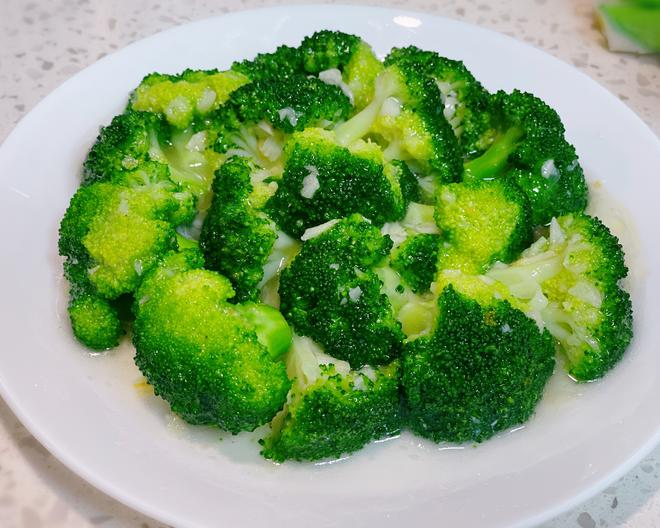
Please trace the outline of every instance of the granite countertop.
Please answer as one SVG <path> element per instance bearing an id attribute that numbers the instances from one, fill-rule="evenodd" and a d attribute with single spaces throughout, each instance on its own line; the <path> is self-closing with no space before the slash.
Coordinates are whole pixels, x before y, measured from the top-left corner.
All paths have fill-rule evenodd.
<path id="1" fill-rule="evenodd" d="M 6 138 L 15 124 L 40 100 L 66 79 L 103 56 L 130 43 L 172 26 L 232 11 L 295 2 L 274 0 L 232 0 L 220 2 L 197 0 L 186 2 L 171 0 L 116 0 L 112 2 L 95 2 L 88 0 L 58 0 L 50 2 L 15 0 L 0 0 L 0 143 Z M 592 0 L 447 0 L 373 1 L 353 2 L 346 2 L 413 9 L 461 20 L 499 31 L 535 46 L 578 68 L 604 86 L 623 101 L 660 136 L 660 57 L 613 54 L 606 50 L 603 39 L 593 25 Z M 4 403 L 0 401 L 0 527 L 87 527 L 91 526 L 141 528 L 163 526 L 101 493 L 71 472 L 47 452 L 23 427 Z M 656 449 L 636 467 L 597 496 L 544 525 L 548 528 L 621 526 L 625 527 L 658 526 L 660 517 L 660 447 Z"/>

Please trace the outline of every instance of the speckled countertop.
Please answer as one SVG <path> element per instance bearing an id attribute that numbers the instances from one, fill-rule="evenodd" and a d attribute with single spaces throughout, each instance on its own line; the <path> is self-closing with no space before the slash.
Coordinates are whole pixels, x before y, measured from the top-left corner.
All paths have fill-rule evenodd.
<path id="1" fill-rule="evenodd" d="M 134 41 L 175 25 L 231 11 L 295 2 L 274 0 L 189 1 L 163 0 L 117 0 L 110 2 L 83 0 L 34 1 L 0 0 L 0 143 L 4 140 L 17 122 L 39 101 L 63 81 L 101 57 Z M 603 39 L 594 27 L 591 12 L 592 0 L 439 0 L 435 2 L 421 0 L 401 1 L 380 0 L 359 3 L 419 10 L 465 21 L 493 29 L 534 45 L 575 66 L 603 85 L 623 101 L 660 136 L 660 57 L 612 54 L 605 49 Z M 0 527 L 155 527 L 160 524 L 133 511 L 93 488 L 54 459 L 23 427 L 4 403 L 0 401 Z M 660 447 L 635 468 L 596 497 L 546 524 L 545 528 L 624 526 L 628 527 L 660 526 Z"/>

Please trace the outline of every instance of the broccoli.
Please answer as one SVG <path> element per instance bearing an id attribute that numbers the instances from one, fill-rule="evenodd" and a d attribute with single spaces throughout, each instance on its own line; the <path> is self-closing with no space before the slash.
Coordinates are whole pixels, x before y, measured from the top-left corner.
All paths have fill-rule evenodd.
<path id="1" fill-rule="evenodd" d="M 362 110 L 373 99 L 374 85 L 375 79 L 384 67 L 369 45 L 357 36 L 337 31 L 323 30 L 303 39 L 300 48 L 304 69 L 308 72 L 318 75 L 320 79 L 327 83 L 339 86 L 349 97 L 356 110 Z"/>
<path id="2" fill-rule="evenodd" d="M 294 75 L 302 74 L 304 71 L 300 49 L 284 45 L 277 48 L 275 52 L 258 54 L 254 59 L 250 60 L 237 61 L 232 64 L 231 69 L 246 76 L 253 81 L 257 80 L 277 82 L 282 79 Z"/>
<path id="3" fill-rule="evenodd" d="M 569 213 L 583 211 L 587 204 L 588 190 L 574 147 L 565 140 L 563 125 L 557 113 L 541 100 L 530 94 L 515 90 L 510 94 L 501 91 L 493 96 L 492 106 L 499 134 L 486 152 L 480 156 L 467 162 L 464 167 L 464 179 L 468 181 L 480 179 L 507 178 L 516 183 L 527 196 L 531 209 L 531 222 L 535 225 L 547 224 L 554 217 Z"/>
<path id="4" fill-rule="evenodd" d="M 204 255 L 208 269 L 217 271 L 229 278 L 236 292 L 235 301 L 256 300 L 259 294 L 258 287 L 264 275 L 263 267 L 272 249 L 277 236 L 274 229 L 266 215 L 261 211 L 265 202 L 274 191 L 274 183 L 269 184 L 259 180 L 263 171 L 258 171 L 244 158 L 232 157 L 224 163 L 217 173 L 213 185 L 213 201 L 202 226 L 199 242 Z"/>
<path id="5" fill-rule="evenodd" d="M 547 234 L 539 239 L 523 253 L 519 260 L 509 265 L 495 265 L 486 276 L 503 283 L 531 316 L 543 323 L 557 340 L 566 359 L 569 374 L 578 381 L 590 381 L 601 377 L 619 361 L 632 338 L 632 311 L 630 297 L 618 284 L 627 274 L 623 252 L 618 241 L 598 219 L 582 214 L 576 214 L 553 219 Z"/>
<path id="6" fill-rule="evenodd" d="M 328 122 L 334 122 L 346 118 L 351 110 L 350 100 L 337 86 L 329 85 L 316 78 L 300 74 L 280 79 L 276 83 L 269 80 L 257 80 L 238 89 L 230 98 L 230 104 L 234 107 L 240 120 L 245 123 L 257 123 L 265 119 L 274 127 L 288 133 Z"/>
<path id="7" fill-rule="evenodd" d="M 408 422 L 413 431 L 436 442 L 445 441 L 455 442 L 484 441 L 499 431 L 524 422 L 530 417 L 554 368 L 554 348 L 552 338 L 547 331 L 541 332 L 533 321 L 505 300 L 499 300 L 486 283 L 467 294 L 460 291 L 461 274 L 443 288 L 438 298 L 438 317 L 433 333 L 406 343 L 402 358 L 402 384 L 405 396 Z"/>
<path id="8" fill-rule="evenodd" d="M 192 424 L 216 425 L 233 433 L 253 429 L 269 421 L 282 407 L 291 384 L 287 377 L 284 363 L 278 358 L 290 345 L 291 333 L 286 322 L 278 311 L 268 306 L 251 303 L 230 305 L 227 300 L 235 295 L 228 279 L 214 272 L 196 268 L 197 257 L 164 258 L 162 265 L 165 269 L 154 268 L 145 279 L 145 286 L 138 291 L 136 301 L 137 309 L 133 338 L 136 351 L 135 362 L 156 393 L 169 403 L 173 411 Z"/>
<path id="9" fill-rule="evenodd" d="M 359 213 L 368 218 L 376 225 L 381 226 L 384 222 L 399 219 L 404 215 L 408 202 L 417 197 L 418 184 L 416 178 L 404 163 L 395 161 L 388 163 L 384 161 L 381 150 L 376 144 L 358 141 L 348 148 L 336 145 L 333 132 L 311 128 L 294 134 L 286 144 L 284 154 L 284 172 L 273 198 L 267 203 L 267 211 L 283 230 L 294 237 L 300 237 L 306 229 L 333 219 Z"/>
<path id="10" fill-rule="evenodd" d="M 135 169 L 140 163 L 151 160 L 150 151 L 155 144 L 168 135 L 166 124 L 157 116 L 146 112 L 136 112 L 130 111 L 113 118 L 109 125 L 101 129 L 99 136 L 89 152 L 83 166 L 82 186 L 98 181 L 108 181 L 116 172 Z"/>
<path id="11" fill-rule="evenodd" d="M 82 185 L 86 185 L 94 182 L 111 180 L 118 172 L 136 170 L 143 162 L 156 161 L 169 166 L 170 178 L 200 198 L 200 206 L 204 207 L 205 201 L 204 197 L 210 188 L 213 172 L 220 162 L 219 155 L 207 147 L 207 131 L 203 130 L 196 132 L 191 128 L 182 131 L 172 130 L 162 118 L 152 113 L 129 110 L 125 113 L 115 117 L 110 124 L 102 129 L 84 164 Z"/>
<path id="12" fill-rule="evenodd" d="M 423 293 L 429 291 L 430 287 L 436 276 L 438 256 L 442 239 L 439 234 L 417 234 L 407 239 L 393 251 L 390 262 L 390 266 L 401 275 L 402 280 L 411 288 L 414 293 Z"/>
<path id="13" fill-rule="evenodd" d="M 433 80 L 407 64 L 387 66 L 374 80 L 374 98 L 364 109 L 347 121 L 338 125 L 334 130 L 338 143 L 343 146 L 349 146 L 357 140 L 366 137 L 372 137 L 384 147 L 385 159 L 399 159 L 413 164 L 418 172 L 431 173 L 442 182 L 450 182 L 459 180 L 462 170 L 462 162 L 459 145 L 449 124 L 442 114 L 442 104 L 438 90 Z"/>
<path id="14" fill-rule="evenodd" d="M 247 157 L 258 166 L 269 169 L 274 177 L 282 174 L 281 157 L 284 144 L 291 133 L 310 127 L 327 127 L 347 117 L 351 108 L 349 100 L 338 87 L 327 84 L 316 78 L 299 74 L 276 80 L 258 79 L 236 90 L 227 103 L 194 126 L 204 133 L 208 144 L 216 153 Z"/>
<path id="15" fill-rule="evenodd" d="M 178 245 L 174 226 L 190 221 L 195 211 L 194 198 L 170 180 L 167 166 L 154 162 L 142 162 L 137 169 L 120 171 L 107 181 L 100 181 L 80 187 L 73 197 L 60 225 L 59 253 L 66 258 L 64 264 L 65 274 L 71 285 L 69 311 L 74 335 L 88 347 L 99 350 L 111 348 L 117 345 L 123 332 L 117 303 L 113 301 L 123 295 L 132 293 L 140 283 L 141 276 L 157 263 L 161 256 Z"/>
<path id="16" fill-rule="evenodd" d="M 382 283 L 372 269 L 386 258 L 393 242 L 359 214 L 321 226 L 324 231 L 305 241 L 300 252 L 281 273 L 280 286 L 281 311 L 297 333 L 310 337 L 322 346 L 326 352 L 336 358 L 348 361 L 353 369 L 365 365 L 381 365 L 390 362 L 400 354 L 404 336 L 387 298 L 380 290 Z"/>
<path id="17" fill-rule="evenodd" d="M 106 350 L 118 346 L 120 338 L 125 334 L 121 321 L 118 309 L 113 303 L 83 288 L 75 288 L 80 291 L 72 292 L 68 307 L 68 311 L 74 335 L 84 345 L 94 350 Z"/>
<path id="18" fill-rule="evenodd" d="M 114 299 L 122 294 L 134 291 L 140 280 L 141 275 L 154 265 L 162 254 L 177 247 L 175 225 L 190 221 L 195 213 L 194 199 L 191 194 L 183 191 L 169 179 L 169 167 L 156 162 L 145 162 L 137 169 L 118 173 L 115 178 L 107 182 L 100 182 L 81 187 L 74 196 L 61 224 L 59 246 L 61 255 L 67 257 L 65 268 L 75 268 L 80 271 L 73 274 L 89 281 L 100 295 L 108 299 Z"/>
<path id="19" fill-rule="evenodd" d="M 294 381 L 285 406 L 271 423 L 271 433 L 261 442 L 263 446 L 262 455 L 279 463 L 289 459 L 313 461 L 341 456 L 358 450 L 369 442 L 397 434 L 401 426 L 399 396 L 399 366 L 398 361 L 376 369 L 366 367 L 360 370 L 352 370 L 348 364 L 325 355 L 310 338 L 294 337 L 294 344 L 287 358 L 287 371 Z"/>
<path id="20" fill-rule="evenodd" d="M 529 221 L 529 207 L 525 195 L 513 184 L 505 180 L 487 180 L 470 183 L 459 183 L 443 185 L 439 189 L 437 198 L 436 219 L 442 234 L 443 241 L 440 248 L 438 262 L 439 269 L 457 269 L 470 273 L 481 273 L 496 261 L 509 262 L 517 257 L 520 251 L 530 243 L 532 236 L 532 230 Z"/>
<path id="21" fill-rule="evenodd" d="M 249 81 L 248 77 L 236 71 L 200 70 L 187 70 L 177 75 L 153 73 L 146 76 L 132 94 L 129 107 L 134 110 L 150 112 L 161 115 L 173 126 L 179 129 L 186 129 L 195 119 L 199 119 L 217 108 L 226 101 L 232 92 Z"/>
<path id="22" fill-rule="evenodd" d="M 471 157 L 486 150 L 494 138 L 495 134 L 490 106 L 490 95 L 468 70 L 462 62 L 445 58 L 434 52 L 421 50 L 413 45 L 403 48 L 394 48 L 385 59 L 385 65 L 405 64 L 433 78 L 439 90 L 443 106 L 443 114 L 451 126 L 460 143 L 465 156 Z"/>

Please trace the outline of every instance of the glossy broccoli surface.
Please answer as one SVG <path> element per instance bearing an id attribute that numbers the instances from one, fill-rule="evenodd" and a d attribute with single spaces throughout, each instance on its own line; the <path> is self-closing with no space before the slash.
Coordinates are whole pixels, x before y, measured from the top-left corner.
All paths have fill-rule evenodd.
<path id="1" fill-rule="evenodd" d="M 499 431 L 524 422 L 531 416 L 554 366 L 554 346 L 549 332 L 540 332 L 535 322 L 507 302 L 483 295 L 475 298 L 459 293 L 449 284 L 438 297 L 439 317 L 433 335 L 416 339 L 405 346 L 403 357 L 403 381 L 410 427 L 417 433 L 436 441 L 465 442 L 486 440 Z"/>
<path id="2" fill-rule="evenodd" d="M 632 338 L 632 308 L 630 295 L 618 284 L 628 273 L 622 248 L 618 240 L 600 220 L 583 214 L 563 216 L 553 221 L 546 236 L 541 238 L 510 266 L 499 266 L 492 269 L 488 276 L 506 285 L 517 298 L 527 303 L 528 310 L 541 320 L 558 342 L 566 359 L 569 373 L 579 381 L 589 381 L 600 378 L 619 361 Z"/>
<path id="3" fill-rule="evenodd" d="M 353 215 L 337 222 L 313 238 L 305 241 L 300 252 L 281 275 L 280 283 L 281 311 L 297 333 L 310 337 L 319 343 L 327 354 L 348 361 L 353 369 L 367 364 L 380 365 L 389 362 L 400 354 L 403 338 L 400 325 L 394 316 L 388 298 L 380 292 L 381 282 L 372 268 L 385 259 L 391 247 L 392 241 L 361 216 Z"/>
<path id="4" fill-rule="evenodd" d="M 232 157 L 219 169 L 213 184 L 213 200 L 202 227 L 199 240 L 208 268 L 217 271 L 230 279 L 236 292 L 235 301 L 257 300 L 259 292 L 257 287 L 264 275 L 263 267 L 272 249 L 277 236 L 268 218 L 261 210 L 273 190 L 272 186 L 260 180 L 257 171 L 245 158 Z"/>
<path id="5" fill-rule="evenodd" d="M 312 461 L 335 458 L 357 451 L 369 442 L 397 434 L 401 427 L 399 388 L 400 367 L 397 361 L 383 367 L 352 370 L 346 362 L 326 356 L 310 339 L 297 337 L 287 359 L 287 370 L 294 381 L 285 407 L 275 418 L 271 424 L 271 433 L 262 441 L 264 457 L 280 462 L 291 459 Z"/>
<path id="6" fill-rule="evenodd" d="M 502 180 L 486 180 L 481 182 L 448 184 L 440 187 L 437 196 L 436 220 L 441 231 L 443 240 L 438 253 L 438 269 L 456 269 L 475 274 L 481 273 L 497 261 L 510 262 L 531 242 L 532 234 L 528 201 L 518 187 Z"/>
<path id="7" fill-rule="evenodd" d="M 351 455 L 370 442 L 395 436 L 404 428 L 435 442 L 480 442 L 530 419 L 558 359 L 576 383 L 600 379 L 621 360 L 633 337 L 633 311 L 623 250 L 618 240 L 601 221 L 584 213 L 589 198 L 584 173 L 558 113 L 535 95 L 517 90 L 489 93 L 463 62 L 412 46 L 375 50 L 359 35 L 326 29 L 252 57 L 237 57 L 229 68 L 148 74 L 128 96 L 125 110 L 102 127 L 82 164 L 81 182 L 61 220 L 58 246 L 69 287 L 68 313 L 74 337 L 91 350 L 109 350 L 130 335 L 135 348 L 135 363 L 153 389 L 186 422 L 216 427 L 233 434 L 258 429 L 263 456 L 273 462 L 330 460 Z"/>
<path id="8" fill-rule="evenodd" d="M 358 213 L 372 221 L 374 225 L 381 226 L 387 221 L 397 220 L 404 216 L 408 202 L 417 194 L 417 179 L 403 162 L 386 162 L 379 147 L 373 143 L 358 142 L 348 148 L 337 145 L 333 132 L 312 128 L 292 136 L 286 144 L 284 158 L 284 171 L 274 196 L 266 205 L 270 215 L 285 232 L 299 238 L 306 229 L 334 219 Z"/>
<path id="9" fill-rule="evenodd" d="M 148 294 L 140 297 L 134 328 L 133 340 L 136 350 L 135 361 L 155 392 L 166 400 L 174 411 L 190 423 L 213 425 L 234 433 L 244 430 L 251 430 L 271 419 L 284 403 L 290 384 L 283 361 L 272 358 L 273 352 L 267 345 L 276 346 L 278 352 L 287 348 L 291 338 L 286 322 L 277 310 L 268 310 L 255 314 L 253 305 L 232 305 L 226 301 L 235 295 L 229 280 L 214 272 L 201 269 L 191 269 L 172 273 L 163 273 L 148 284 Z M 266 338 L 259 339 L 257 324 L 267 329 Z M 271 339 L 273 334 L 281 339 L 284 334 L 284 343 L 273 345 Z M 272 319 L 262 324 L 259 319 Z M 244 316 L 247 310 L 251 317 Z"/>
<path id="10" fill-rule="evenodd" d="M 491 102 L 495 125 L 499 133 L 487 151 L 479 157 L 471 160 L 465 164 L 465 180 L 479 179 L 506 178 L 516 183 L 526 195 L 530 203 L 533 225 L 547 224 L 553 217 L 569 213 L 583 211 L 588 201 L 588 189 L 574 147 L 564 138 L 564 127 L 558 114 L 544 102 L 531 94 L 515 90 L 509 94 L 502 91 L 496 93 Z"/>
<path id="11" fill-rule="evenodd" d="M 493 123 L 490 95 L 468 70 L 462 62 L 444 57 L 434 52 L 422 50 L 414 46 L 393 49 L 385 60 L 385 65 L 398 64 L 405 65 L 429 76 L 435 81 L 438 87 L 443 106 L 443 116 L 448 121 L 460 143 L 465 156 L 472 157 L 488 148 L 496 133 Z"/>

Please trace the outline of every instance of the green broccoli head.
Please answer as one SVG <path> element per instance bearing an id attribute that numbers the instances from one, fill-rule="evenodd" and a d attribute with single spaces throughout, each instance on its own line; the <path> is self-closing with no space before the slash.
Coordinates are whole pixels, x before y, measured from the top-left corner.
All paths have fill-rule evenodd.
<path id="1" fill-rule="evenodd" d="M 310 337 L 320 344 L 329 355 L 348 361 L 354 369 L 366 364 L 380 365 L 390 362 L 400 354 L 403 337 L 399 322 L 395 319 L 388 297 L 381 293 L 381 282 L 372 269 L 388 255 L 392 242 L 389 237 L 381 235 L 380 231 L 358 214 L 321 227 L 326 230 L 305 241 L 300 252 L 281 274 L 279 289 L 282 313 L 299 334 Z"/>
<path id="2" fill-rule="evenodd" d="M 462 170 L 462 160 L 459 146 L 451 127 L 442 114 L 442 104 L 437 87 L 432 79 L 424 75 L 408 64 L 387 66 L 375 79 L 373 99 L 364 109 L 347 121 L 337 126 L 335 131 L 338 142 L 344 146 L 348 146 L 355 141 L 366 136 L 372 136 L 383 144 L 385 159 L 398 159 L 414 164 L 420 172 L 432 173 L 442 182 L 458 181 Z"/>
<path id="3" fill-rule="evenodd" d="M 264 276 L 263 268 L 276 240 L 277 236 L 271 222 L 262 211 L 265 202 L 277 187 L 275 183 L 269 184 L 259 180 L 263 171 L 258 171 L 246 158 L 232 157 L 224 163 L 217 173 L 213 185 L 213 200 L 203 224 L 199 240 L 208 268 L 217 271 L 230 279 L 236 292 L 235 301 L 256 300 L 259 294 L 258 286 Z"/>
<path id="4" fill-rule="evenodd" d="M 73 282 L 88 282 L 96 293 L 107 299 L 114 299 L 123 294 L 133 292 L 141 280 L 141 275 L 157 262 L 161 255 L 177 246 L 175 227 L 177 223 L 190 221 L 195 213 L 194 198 L 169 179 L 167 167 L 155 162 L 145 162 L 136 169 L 117 173 L 110 181 L 94 183 L 80 188 L 74 196 L 61 222 L 59 244 L 60 254 L 66 258 L 65 266 L 69 279 Z"/>
<path id="5" fill-rule="evenodd" d="M 351 110 L 349 98 L 336 86 L 327 84 L 315 77 L 300 74 L 271 80 L 256 80 L 236 90 L 230 98 L 229 104 L 234 107 L 240 123 L 258 123 L 265 120 L 277 129 L 289 133 L 309 127 L 320 126 L 333 123 L 346 118 Z"/>
<path id="6" fill-rule="evenodd" d="M 168 135 L 166 126 L 158 116 L 147 112 L 129 111 L 115 117 L 108 126 L 102 128 L 84 163 L 82 184 L 86 185 L 98 181 L 106 181 L 119 171 L 135 169 L 140 163 L 151 159 L 150 152 L 154 143 Z"/>
<path id="7" fill-rule="evenodd" d="M 287 323 L 275 309 L 262 310 L 252 304 L 234 305 L 226 301 L 235 295 L 229 280 L 214 272 L 200 269 L 192 269 L 176 273 L 162 273 L 150 283 L 146 295 L 139 300 L 134 329 L 133 340 L 136 349 L 135 362 L 155 391 L 169 403 L 173 411 L 190 423 L 215 425 L 233 433 L 254 428 L 269 421 L 284 405 L 290 385 L 284 363 L 272 357 L 288 347 L 286 340 Z"/>
<path id="8" fill-rule="evenodd" d="M 390 266 L 399 273 L 404 283 L 410 287 L 414 293 L 423 293 L 429 291 L 431 284 L 436 278 L 438 263 L 438 256 L 442 241 L 441 235 L 433 233 L 422 233 L 410 237 L 394 249 L 390 261 Z"/>
<path id="9" fill-rule="evenodd" d="M 385 222 L 399 219 L 404 215 L 408 202 L 414 197 L 418 187 L 415 177 L 404 163 L 396 162 L 387 163 L 383 159 L 382 152 L 376 144 L 359 141 L 348 148 L 337 145 L 332 132 L 319 129 L 307 129 L 293 135 L 286 145 L 284 156 L 285 162 L 283 177 L 278 183 L 277 192 L 267 205 L 268 213 L 286 233 L 299 238 L 307 228 L 355 213 L 359 213 L 368 218 L 376 225 L 381 226 Z"/>
<path id="10" fill-rule="evenodd" d="M 493 96 L 492 104 L 499 135 L 484 154 L 466 163 L 464 177 L 467 180 L 501 178 L 509 178 L 518 185 L 527 196 L 531 209 L 531 220 L 534 225 L 547 224 L 553 216 L 583 211 L 587 203 L 588 189 L 574 149 L 564 138 L 564 127 L 558 114 L 544 102 L 533 95 L 515 90 L 510 94 L 501 91 Z"/>
<path id="11" fill-rule="evenodd" d="M 367 106 L 373 97 L 375 79 L 384 67 L 369 45 L 357 36 L 337 31 L 322 30 L 304 39 L 300 47 L 300 51 L 303 58 L 303 65 L 306 71 L 317 75 L 325 82 L 338 85 L 349 95 L 355 108 L 359 110 Z"/>
<path id="12" fill-rule="evenodd" d="M 532 231 L 529 219 L 529 208 L 525 195 L 512 183 L 502 180 L 487 180 L 479 182 L 448 184 L 440 187 L 437 195 L 436 220 L 443 235 L 443 242 L 439 251 L 438 269 L 457 269 L 470 273 L 481 273 L 497 261 L 509 262 L 517 257 L 521 250 L 528 245 L 532 237 Z"/>
<path id="13" fill-rule="evenodd" d="M 487 291 L 487 284 L 477 297 L 465 294 L 450 284 L 443 289 L 438 299 L 439 314 L 434 333 L 405 344 L 402 365 L 402 380 L 410 428 L 417 433 L 435 441 L 465 442 L 486 440 L 498 432 L 526 421 L 532 414 L 554 367 L 554 345 L 549 332 L 540 332 L 535 322 L 503 300 L 499 300 Z"/>
<path id="14" fill-rule="evenodd" d="M 601 377 L 619 361 L 632 338 L 632 311 L 630 297 L 618 284 L 627 274 L 622 248 L 618 241 L 598 219 L 582 214 L 564 216 L 552 221 L 546 236 L 542 237 L 523 253 L 520 259 L 508 266 L 498 264 L 486 275 L 504 284 L 534 318 L 542 322 L 558 342 L 566 358 L 569 374 L 579 381 L 590 381 Z"/>
<path id="15" fill-rule="evenodd" d="M 443 115 L 450 124 L 461 145 L 464 155 L 472 156 L 485 150 L 494 139 L 495 133 L 490 105 L 490 95 L 469 71 L 462 62 L 445 58 L 434 52 L 421 50 L 413 45 L 403 48 L 394 48 L 385 59 L 386 66 L 404 64 L 432 78 L 438 87 L 443 107 Z"/>
<path id="16" fill-rule="evenodd" d="M 118 311 L 109 301 L 93 294 L 78 294 L 72 297 L 68 307 L 68 311 L 75 337 L 86 346 L 94 350 L 106 350 L 117 346 L 121 337 L 125 333 L 121 323 Z"/>
<path id="17" fill-rule="evenodd" d="M 231 69 L 244 75 L 253 81 L 259 80 L 264 81 L 274 80 L 277 81 L 283 78 L 302 73 L 304 71 L 300 49 L 284 45 L 277 48 L 275 52 L 265 53 L 258 54 L 254 59 L 234 62 Z"/>
<path id="18" fill-rule="evenodd" d="M 370 441 L 384 438 L 398 433 L 401 425 L 399 397 L 399 366 L 398 361 L 376 369 L 369 367 L 359 370 L 351 370 L 349 364 L 327 356 L 308 338 L 296 337 L 287 358 L 287 371 L 294 382 L 284 409 L 275 418 L 271 424 L 271 433 L 262 442 L 264 456 L 278 462 L 289 460 L 308 460 L 313 461 L 338 457 L 358 450 Z"/>
<path id="19" fill-rule="evenodd" d="M 163 116 L 169 124 L 179 129 L 186 129 L 194 120 L 202 117 L 216 109 L 226 101 L 234 90 L 249 82 L 248 77 L 236 71 L 200 70 L 186 70 L 180 74 L 172 75 L 153 73 L 146 76 L 132 94 L 129 107 L 134 110 L 149 112 Z"/>

